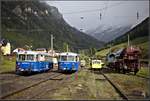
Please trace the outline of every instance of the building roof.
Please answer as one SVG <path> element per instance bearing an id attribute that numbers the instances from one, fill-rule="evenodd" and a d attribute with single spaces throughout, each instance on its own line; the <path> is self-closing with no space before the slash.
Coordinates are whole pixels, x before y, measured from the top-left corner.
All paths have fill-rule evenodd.
<path id="1" fill-rule="evenodd" d="M 92 61 L 92 62 L 96 61 L 101 62 L 101 60 L 95 59 L 93 60 Z"/>
<path id="2" fill-rule="evenodd" d="M 17 53 L 20 54 L 31 54 L 38 55 L 36 54 L 47 55 L 51 55 L 47 53 L 43 53 L 35 51 L 21 51 Z"/>
<path id="3" fill-rule="evenodd" d="M 122 53 L 124 49 L 125 48 L 122 48 L 120 49 L 114 53 L 115 55 L 115 57 L 119 57 Z"/>
<path id="4" fill-rule="evenodd" d="M 45 51 L 47 49 L 43 48 L 37 48 L 36 51 Z"/>
<path id="5" fill-rule="evenodd" d="M 139 48 L 137 47 L 135 47 L 131 46 L 127 48 L 126 51 L 129 55 L 129 53 L 139 52 L 140 53 L 141 52 Z"/>
<path id="6" fill-rule="evenodd" d="M 77 53 L 69 52 L 64 52 L 59 54 L 61 55 L 59 56 L 67 56 L 65 55 L 72 56 L 78 56 L 78 54 Z"/>
<path id="7" fill-rule="evenodd" d="M 38 54 L 38 52 L 32 51 L 22 51 L 18 52 L 18 54 Z"/>

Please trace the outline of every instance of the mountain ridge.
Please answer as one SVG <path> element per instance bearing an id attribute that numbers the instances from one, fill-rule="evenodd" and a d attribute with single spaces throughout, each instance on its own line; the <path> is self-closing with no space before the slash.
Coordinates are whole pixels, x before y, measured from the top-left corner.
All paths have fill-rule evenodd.
<path id="1" fill-rule="evenodd" d="M 104 43 L 92 37 L 85 34 L 86 33 L 81 32 L 74 28 L 69 25 L 66 22 L 63 18 L 62 14 L 60 13 L 56 7 L 50 6 L 44 2 L 36 1 L 19 1 L 15 0 L 17 1 L 2 1 L 1 3 L 2 7 L 1 11 L 2 21 L 2 37 L 7 39 L 12 43 L 12 47 L 13 49 L 19 47 L 24 47 L 24 45 L 28 45 L 31 46 L 31 45 L 35 48 L 44 47 L 49 48 L 50 46 L 50 35 L 53 34 L 55 38 L 54 41 L 54 49 L 59 50 L 63 51 L 64 49 L 64 44 L 68 44 L 70 49 L 73 50 L 77 51 L 83 49 L 95 48 L 102 47 Z"/>
<path id="2" fill-rule="evenodd" d="M 100 25 L 102 26 L 99 26 L 95 29 L 91 31 L 88 31 L 87 34 L 91 36 L 92 36 L 98 40 L 100 40 L 106 43 L 122 35 L 126 32 L 130 30 L 131 26 L 131 25 L 122 26 L 116 27 L 118 26 L 111 26 L 105 27 L 105 25 Z"/>

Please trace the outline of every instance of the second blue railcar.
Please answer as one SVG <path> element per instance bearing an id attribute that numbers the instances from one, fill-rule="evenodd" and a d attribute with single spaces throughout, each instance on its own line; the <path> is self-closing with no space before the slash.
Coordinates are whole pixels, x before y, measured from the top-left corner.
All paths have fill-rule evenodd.
<path id="1" fill-rule="evenodd" d="M 60 53 L 58 64 L 58 70 L 62 72 L 64 71 L 65 72 L 74 72 L 78 71 L 79 67 L 80 67 L 79 56 L 77 53 L 67 52 L 63 52 L 65 53 Z"/>

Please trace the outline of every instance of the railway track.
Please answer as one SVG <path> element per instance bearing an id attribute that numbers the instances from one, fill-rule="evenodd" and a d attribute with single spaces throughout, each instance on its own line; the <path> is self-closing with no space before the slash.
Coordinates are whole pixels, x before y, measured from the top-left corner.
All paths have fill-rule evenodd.
<path id="1" fill-rule="evenodd" d="M 61 76 L 65 74 L 61 73 L 57 74 L 53 73 L 55 74 L 50 75 L 50 77 L 48 78 L 35 83 L 23 88 L 9 93 L 4 95 L 5 96 L 1 96 L 0 99 L 6 99 L 10 97 L 19 93 L 21 93 L 28 90 L 28 89 L 36 87 L 41 84 L 46 82 L 50 80 L 56 81 L 61 80 L 59 83 L 59 84 L 63 84 L 66 83 L 66 82 L 68 78 L 68 76 L 65 77 L 63 77 Z M 54 90 L 59 89 L 59 86 L 55 87 L 51 87 L 47 89 L 45 90 L 47 91 L 40 90 L 42 91 L 39 91 L 35 94 L 27 98 L 28 99 L 33 99 L 37 97 L 38 96 L 40 96 L 50 91 Z M 70 76 L 75 74 L 73 74 L 69 75 Z M 82 70 L 77 71 L 79 72 Z M 56 86 L 55 84 L 54 86 Z"/>
<path id="2" fill-rule="evenodd" d="M 123 99 L 123 100 L 127 100 L 128 101 L 129 99 L 125 93 L 115 84 L 105 75 L 101 70 L 100 72 L 110 84 L 114 87 L 116 91 Z"/>
<path id="3" fill-rule="evenodd" d="M 6 73 L 0 74 L 0 80 L 4 81 L 8 80 L 12 80 L 10 81 L 15 82 L 19 80 L 17 79 L 23 79 L 30 78 L 28 79 L 34 78 L 38 75 L 49 74 L 47 73 L 53 72 L 55 71 L 50 70 L 49 71 L 40 73 L 34 73 L 33 75 L 33 73 L 29 75 L 30 74 L 26 75 L 16 75 L 16 73 L 15 72 L 8 74 L 7 73 L 5 74 Z M 2 81 L 1 83 L 3 83 Z"/>
<path id="4" fill-rule="evenodd" d="M 38 82 L 32 84 L 21 89 L 13 91 L 0 97 L 0 99 L 6 99 L 8 97 L 12 96 L 16 94 L 24 91 L 32 87 L 34 87 L 43 83 L 47 81 L 55 78 L 59 76 L 64 75 L 62 74 L 58 73 L 60 74 L 53 74 L 49 77 L 45 79 Z"/>
<path id="5" fill-rule="evenodd" d="M 44 91 L 42 90 L 30 97 L 27 99 L 37 99 L 38 96 L 39 98 L 45 95 L 46 93 L 60 89 L 59 88 L 58 84 L 59 85 L 64 85 L 66 83 L 70 83 L 67 81 L 67 77 L 62 79 L 61 80 L 61 81 L 57 83 L 57 87 L 56 85 L 52 85 L 56 87 L 53 87 L 52 86 L 49 88 L 45 90 L 47 91 Z M 53 82 L 54 82 L 54 81 L 53 80 Z"/>
<path id="6" fill-rule="evenodd" d="M 47 90 L 43 92 L 43 91 L 38 92 L 38 93 L 28 99 L 32 99 L 37 98 L 38 95 L 39 97 L 44 95 L 48 92 L 59 89 L 59 86 L 56 87 L 47 89 Z M 75 75 L 75 73 L 72 74 L 62 79 L 63 80 L 59 82 L 60 85 L 64 85 L 66 83 L 70 83 L 74 81 L 70 81 L 66 80 L 69 79 L 67 78 L 73 75 Z M 78 70 L 78 73 L 82 71 L 82 68 Z"/>
<path id="7" fill-rule="evenodd" d="M 113 83 L 115 82 L 111 82 L 113 81 L 109 79 L 102 71 L 97 71 L 100 73 L 97 73 L 103 75 L 103 76 L 105 79 L 106 80 L 110 83 L 113 87 L 123 100 L 127 100 L 128 101 L 129 99 L 125 93 L 115 84 Z M 92 70 L 92 72 L 93 72 L 93 71 Z M 94 72 L 95 72 L 95 71 L 94 70 Z"/>

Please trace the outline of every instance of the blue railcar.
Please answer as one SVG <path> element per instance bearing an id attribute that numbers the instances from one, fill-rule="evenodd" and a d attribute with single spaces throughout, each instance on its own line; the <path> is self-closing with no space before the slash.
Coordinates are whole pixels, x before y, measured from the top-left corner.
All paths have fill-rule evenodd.
<path id="1" fill-rule="evenodd" d="M 16 71 L 17 75 L 18 73 L 29 72 L 27 73 L 36 72 L 48 71 L 48 70 L 53 68 L 52 65 L 52 57 L 47 53 L 40 53 L 32 51 L 26 51 L 24 52 L 20 52 L 17 54 L 16 67 Z"/>
<path id="2" fill-rule="evenodd" d="M 78 71 L 80 64 L 79 59 L 79 55 L 75 53 L 69 52 L 63 52 L 65 53 L 61 53 L 59 57 L 58 66 L 58 70 L 62 72 L 64 71 L 65 72 L 74 72 Z"/>

